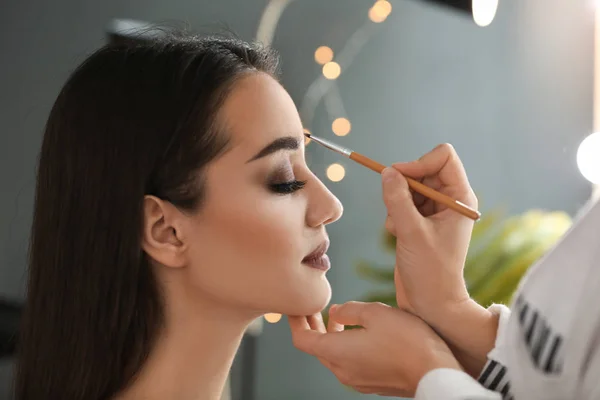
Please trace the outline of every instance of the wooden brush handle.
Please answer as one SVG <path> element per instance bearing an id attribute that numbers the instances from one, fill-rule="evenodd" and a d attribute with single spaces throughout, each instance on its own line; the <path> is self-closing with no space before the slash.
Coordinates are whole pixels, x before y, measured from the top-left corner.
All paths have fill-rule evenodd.
<path id="1" fill-rule="evenodd" d="M 477 221 L 481 216 L 479 212 L 466 205 L 423 184 L 411 178 L 406 177 L 409 187 L 416 192 L 441 204 L 443 204 L 452 209 L 467 217 Z M 381 173 L 387 167 L 367 157 L 355 152 L 352 152 L 349 158 L 378 173 Z"/>
<path id="2" fill-rule="evenodd" d="M 376 172 L 381 174 L 386 167 L 386 166 L 383 165 L 367 157 L 355 152 L 352 152 L 349 158 Z"/>

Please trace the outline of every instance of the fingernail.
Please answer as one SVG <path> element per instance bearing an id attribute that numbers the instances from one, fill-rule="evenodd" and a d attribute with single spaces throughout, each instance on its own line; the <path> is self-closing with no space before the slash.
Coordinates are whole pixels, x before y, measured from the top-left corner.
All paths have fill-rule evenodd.
<path id="1" fill-rule="evenodd" d="M 338 306 L 337 304 L 332 304 L 329 309 L 329 311 L 330 313 L 334 311 Z"/>
<path id="2" fill-rule="evenodd" d="M 383 181 L 386 182 L 388 182 L 394 179 L 395 177 L 396 172 L 394 168 L 386 167 L 382 172 Z"/>

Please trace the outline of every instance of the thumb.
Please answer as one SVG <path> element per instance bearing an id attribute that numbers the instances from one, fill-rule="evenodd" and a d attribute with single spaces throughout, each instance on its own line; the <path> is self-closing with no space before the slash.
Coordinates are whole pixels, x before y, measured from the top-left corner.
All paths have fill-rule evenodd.
<path id="1" fill-rule="evenodd" d="M 350 301 L 340 305 L 334 305 L 330 307 L 329 318 L 342 325 L 356 325 L 364 327 L 368 324 L 369 316 L 369 307 L 371 303 L 367 303 L 354 301 Z"/>
<path id="2" fill-rule="evenodd" d="M 422 217 L 414 203 L 413 196 L 408 185 L 406 178 L 394 168 L 386 168 L 382 173 L 383 199 L 387 209 L 396 230 L 396 234 L 401 234 L 403 229 L 412 231 L 415 224 L 421 221 Z"/>

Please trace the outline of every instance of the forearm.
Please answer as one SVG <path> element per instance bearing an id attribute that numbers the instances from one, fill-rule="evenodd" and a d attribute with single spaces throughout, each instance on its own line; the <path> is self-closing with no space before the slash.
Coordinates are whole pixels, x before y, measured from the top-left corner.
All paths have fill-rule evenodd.
<path id="1" fill-rule="evenodd" d="M 439 309 L 426 315 L 424 319 L 446 342 L 467 373 L 476 379 L 487 361 L 487 354 L 494 348 L 498 327 L 499 316 L 477 304 L 473 299 L 449 309 Z"/>

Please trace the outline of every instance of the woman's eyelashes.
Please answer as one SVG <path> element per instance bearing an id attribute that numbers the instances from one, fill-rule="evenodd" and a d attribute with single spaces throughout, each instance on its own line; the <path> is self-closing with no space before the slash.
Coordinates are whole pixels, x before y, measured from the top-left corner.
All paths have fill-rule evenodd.
<path id="1" fill-rule="evenodd" d="M 278 183 L 273 183 L 269 185 L 270 189 L 275 193 L 284 195 L 293 193 L 301 189 L 306 185 L 306 181 L 293 180 L 288 182 Z"/>
<path id="2" fill-rule="evenodd" d="M 306 185 L 306 181 L 297 180 L 292 169 L 291 165 L 287 164 L 278 168 L 271 176 L 268 181 L 268 187 L 273 193 L 280 194 L 284 195 L 293 193 L 301 189 Z"/>

